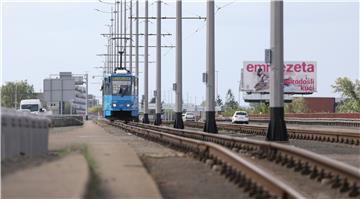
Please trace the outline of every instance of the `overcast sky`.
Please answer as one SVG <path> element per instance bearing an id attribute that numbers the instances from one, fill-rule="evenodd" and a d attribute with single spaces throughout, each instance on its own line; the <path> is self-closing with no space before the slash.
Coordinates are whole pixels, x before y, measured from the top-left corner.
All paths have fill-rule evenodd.
<path id="1" fill-rule="evenodd" d="M 99 34 L 108 32 L 108 28 L 104 25 L 111 23 L 109 14 L 95 12 L 95 8 L 106 11 L 110 11 L 110 6 L 94 1 L 81 2 L 49 1 L 36 2 L 28 2 L 4 1 L 2 5 L 2 38 L 1 47 L 2 83 L 18 80 L 25 80 L 34 85 L 35 91 L 43 91 L 43 79 L 63 71 L 70 71 L 77 74 L 88 72 L 90 76 L 89 93 L 100 96 L 101 69 L 93 68 L 104 65 L 104 58 L 95 55 L 105 52 L 106 39 Z M 294 61 L 309 60 L 317 62 L 317 93 L 311 96 L 333 97 L 338 95 L 333 93 L 332 85 L 338 77 L 347 77 L 359 80 L 359 1 L 337 2 L 320 2 L 314 3 L 285 1 L 284 8 L 284 51 L 285 61 Z M 257 2 L 221 1 L 216 1 L 216 58 L 216 69 L 218 71 L 219 93 L 224 98 L 227 89 L 232 89 L 237 98 L 238 92 L 238 83 L 243 62 L 264 60 L 264 50 L 270 46 L 270 1 Z M 190 101 L 200 103 L 205 97 L 205 86 L 202 82 L 201 73 L 205 72 L 205 38 L 206 34 L 205 22 L 201 20 L 183 20 L 183 97 L 185 102 Z M 175 49 L 162 49 L 162 92 L 167 102 L 170 98 L 172 85 L 175 81 Z M 206 3 L 184 1 L 183 6 L 183 16 L 206 16 Z M 163 44 L 175 44 L 175 20 L 163 20 L 162 31 L 172 33 L 172 37 L 163 37 Z M 175 16 L 175 3 L 168 2 L 162 6 L 164 16 Z M 150 84 L 149 89 L 151 97 L 155 86 L 155 64 L 150 64 L 149 73 Z M 156 5 L 150 5 L 149 16 L 156 16 Z M 149 49 L 150 61 L 155 61 L 155 49 Z M 150 33 L 155 33 L 155 22 L 150 24 Z M 155 45 L 155 37 L 150 37 L 149 45 Z M 143 16 L 144 8 L 141 3 L 139 16 Z M 140 95 L 143 86 L 141 73 L 140 82 Z M 143 32 L 144 23 L 140 23 L 140 32 Z M 140 64 L 140 72 L 143 71 L 143 64 Z M 141 37 L 140 44 L 144 43 Z M 143 54 L 142 48 L 139 54 Z"/>

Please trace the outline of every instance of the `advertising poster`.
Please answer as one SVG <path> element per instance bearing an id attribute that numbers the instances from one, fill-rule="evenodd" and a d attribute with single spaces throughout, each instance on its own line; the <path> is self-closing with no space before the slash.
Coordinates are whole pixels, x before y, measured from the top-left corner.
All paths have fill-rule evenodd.
<path id="1" fill-rule="evenodd" d="M 316 62 L 312 61 L 293 61 L 289 62 L 285 62 L 283 67 L 284 71 L 284 93 L 291 94 L 310 94 L 316 92 Z M 270 71 L 270 65 L 263 62 L 257 61 L 245 61 L 244 64 L 241 75 L 241 91 L 249 93 L 269 93 L 269 87 L 270 81 L 269 77 Z"/>

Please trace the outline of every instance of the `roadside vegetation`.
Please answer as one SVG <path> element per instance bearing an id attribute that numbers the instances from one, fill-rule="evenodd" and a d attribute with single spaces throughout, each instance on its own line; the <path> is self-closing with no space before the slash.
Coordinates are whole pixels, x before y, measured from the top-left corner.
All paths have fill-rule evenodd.
<path id="1" fill-rule="evenodd" d="M 358 80 L 353 81 L 346 77 L 341 77 L 336 80 L 336 81 L 334 85 L 332 85 L 333 88 L 336 93 L 340 93 L 343 98 L 346 98 L 341 102 L 340 102 L 336 108 L 337 112 L 352 113 L 359 113 L 360 111 L 360 81 Z"/>
<path id="2" fill-rule="evenodd" d="M 16 82 L 8 82 L 4 85 L 0 87 L 1 97 L 1 106 L 3 107 L 7 107 L 11 108 L 15 107 L 15 103 L 17 102 L 16 107 L 19 107 L 20 101 L 24 99 L 28 99 L 35 98 L 36 96 L 34 92 L 34 90 L 33 85 L 29 85 L 27 81 L 20 81 Z"/>
<path id="3" fill-rule="evenodd" d="M 79 152 L 83 155 L 85 160 L 86 160 L 89 170 L 89 176 L 90 174 L 86 187 L 86 191 L 84 194 L 84 198 L 91 199 L 104 198 L 105 194 L 105 193 L 102 188 L 101 184 L 101 180 L 99 176 L 96 171 L 96 169 L 97 165 L 95 160 L 92 156 L 88 149 L 88 146 L 84 144 L 75 144 L 77 145 L 72 145 L 68 147 L 58 150 L 55 152 L 59 157 L 63 157 L 73 152 Z"/>

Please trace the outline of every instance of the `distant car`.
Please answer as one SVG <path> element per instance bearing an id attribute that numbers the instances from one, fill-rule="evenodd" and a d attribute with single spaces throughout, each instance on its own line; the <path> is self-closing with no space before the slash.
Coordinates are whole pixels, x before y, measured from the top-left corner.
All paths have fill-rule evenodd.
<path id="1" fill-rule="evenodd" d="M 236 111 L 232 117 L 232 123 L 243 123 L 247 124 L 249 123 L 249 119 L 248 114 L 246 111 Z"/>
<path id="2" fill-rule="evenodd" d="M 46 111 L 42 106 L 41 101 L 38 99 L 23 99 L 25 100 L 21 100 L 20 105 L 20 111 L 29 110 L 31 113 L 38 114 L 41 112 L 45 112 Z"/>
<path id="3" fill-rule="evenodd" d="M 195 117 L 194 113 L 191 112 L 187 112 L 183 114 L 182 113 L 182 117 L 183 121 L 195 121 Z"/>

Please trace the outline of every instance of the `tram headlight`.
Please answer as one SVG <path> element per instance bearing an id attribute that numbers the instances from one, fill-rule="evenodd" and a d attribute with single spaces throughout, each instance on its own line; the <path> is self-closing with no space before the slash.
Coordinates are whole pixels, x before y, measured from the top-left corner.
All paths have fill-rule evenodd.
<path id="1" fill-rule="evenodd" d="M 115 107 L 117 106 L 116 103 L 113 103 L 112 106 Z"/>
<path id="2" fill-rule="evenodd" d="M 130 104 L 125 105 L 128 107 L 130 107 Z"/>

